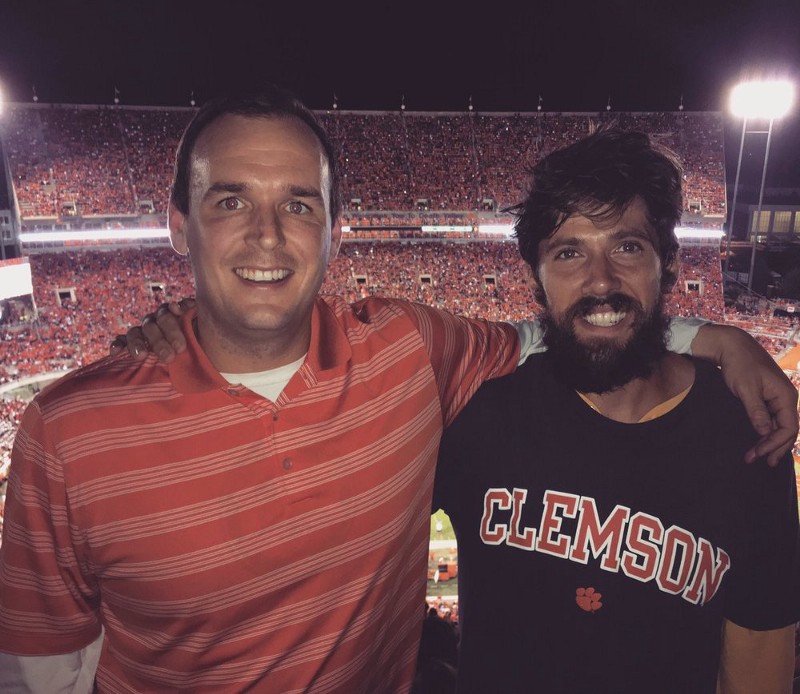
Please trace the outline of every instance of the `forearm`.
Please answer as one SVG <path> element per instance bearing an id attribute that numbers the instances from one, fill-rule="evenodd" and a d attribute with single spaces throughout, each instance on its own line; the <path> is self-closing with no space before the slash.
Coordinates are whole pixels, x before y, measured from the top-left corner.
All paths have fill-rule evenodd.
<path id="1" fill-rule="evenodd" d="M 751 336 L 739 328 L 711 323 L 707 323 L 698 330 L 691 343 L 691 352 L 694 356 L 704 359 L 721 366 L 727 352 L 732 350 L 743 349 L 755 342 Z"/>
<path id="2" fill-rule="evenodd" d="M 792 682 L 794 665 L 794 625 L 769 631 L 755 631 L 743 628 L 727 620 L 723 625 L 722 646 L 717 684 L 717 694 L 790 694 L 792 690 Z"/>

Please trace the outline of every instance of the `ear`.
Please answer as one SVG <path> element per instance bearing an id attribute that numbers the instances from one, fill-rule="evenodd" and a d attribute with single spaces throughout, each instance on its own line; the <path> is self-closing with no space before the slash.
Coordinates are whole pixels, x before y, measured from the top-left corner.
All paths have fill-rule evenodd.
<path id="1" fill-rule="evenodd" d="M 661 280 L 662 290 L 665 293 L 669 293 L 673 288 L 677 281 L 679 273 L 680 267 L 679 250 L 677 250 L 667 267 L 662 270 L 662 276 Z"/>
<path id="2" fill-rule="evenodd" d="M 546 302 L 545 294 L 537 274 L 528 262 L 523 262 L 523 275 L 532 292 L 534 299 L 543 307 L 545 306 Z"/>
<path id="3" fill-rule="evenodd" d="M 186 232 L 186 228 L 188 223 L 187 216 L 183 213 L 170 201 L 168 213 L 168 225 L 170 233 L 171 244 L 174 250 L 179 254 L 184 256 L 188 254 L 188 244 Z"/>
<path id="4" fill-rule="evenodd" d="M 523 275 L 527 284 L 529 285 L 534 293 L 541 290 L 541 286 L 538 278 L 531 265 L 527 262 L 523 261 Z"/>
<path id="5" fill-rule="evenodd" d="M 332 262 L 338 254 L 340 248 L 342 236 L 341 220 L 337 218 L 334 222 L 331 229 L 331 242 L 328 262 Z"/>

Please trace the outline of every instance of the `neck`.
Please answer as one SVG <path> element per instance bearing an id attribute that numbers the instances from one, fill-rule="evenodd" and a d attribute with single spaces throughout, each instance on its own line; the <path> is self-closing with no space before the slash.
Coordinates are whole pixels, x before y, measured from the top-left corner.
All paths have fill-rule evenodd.
<path id="1" fill-rule="evenodd" d="M 643 416 L 655 407 L 683 391 L 694 382 L 694 368 L 690 361 L 672 353 L 666 353 L 657 363 L 651 375 L 646 378 L 637 378 L 617 389 L 603 394 L 589 393 L 585 394 L 603 415 L 613 420 L 625 423 L 635 423 L 640 421 Z"/>
<path id="2" fill-rule="evenodd" d="M 241 334 L 231 335 L 220 333 L 212 323 L 204 323 L 198 315 L 193 325 L 199 344 L 211 362 L 218 371 L 231 374 L 260 372 L 278 368 L 294 362 L 304 356 L 309 349 L 311 327 L 285 337 L 280 335 L 268 335 L 261 331 L 247 331 Z"/>

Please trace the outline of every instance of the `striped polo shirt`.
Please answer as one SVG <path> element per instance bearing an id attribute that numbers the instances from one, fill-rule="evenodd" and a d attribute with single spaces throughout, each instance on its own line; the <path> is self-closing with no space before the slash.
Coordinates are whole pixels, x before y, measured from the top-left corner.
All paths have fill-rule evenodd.
<path id="1" fill-rule="evenodd" d="M 404 692 L 412 682 L 422 616 L 433 475 L 441 434 L 484 380 L 511 372 L 518 360 L 518 339 L 512 326 L 463 319 L 422 305 L 372 297 L 352 305 L 324 296 L 315 303 L 309 356 L 274 403 L 224 380 L 201 351 L 191 328 L 192 312 L 181 319 L 189 349 L 167 365 L 150 356 L 141 363 L 123 355 L 107 358 L 67 376 L 40 394 L 25 413 L 13 453 L 0 562 L 0 650 L 21 655 L 59 654 L 80 649 L 106 630 L 96 681 L 100 692 L 186 691 L 199 692 Z"/>

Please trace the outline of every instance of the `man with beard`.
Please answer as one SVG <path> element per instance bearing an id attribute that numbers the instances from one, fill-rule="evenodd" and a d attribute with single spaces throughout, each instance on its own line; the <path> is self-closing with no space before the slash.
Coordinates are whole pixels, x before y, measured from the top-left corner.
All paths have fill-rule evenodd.
<path id="1" fill-rule="evenodd" d="M 785 455 L 776 471 L 742 463 L 742 454 L 756 437 L 739 403 L 729 394 L 713 366 L 666 351 L 664 299 L 676 279 L 678 245 L 673 231 L 681 215 L 681 170 L 673 155 L 642 134 L 605 129 L 547 157 L 534 167 L 531 193 L 515 210 L 520 253 L 529 267 L 535 297 L 542 306 L 547 353 L 532 357 L 512 375 L 484 384 L 444 436 L 438 467 L 434 505 L 449 513 L 458 538 L 461 640 L 458 692 L 714 692 L 789 692 L 793 663 L 793 623 L 798 620 L 797 505 L 791 460 Z"/>

